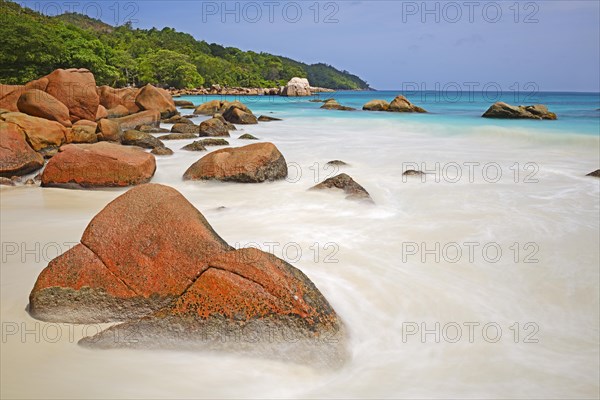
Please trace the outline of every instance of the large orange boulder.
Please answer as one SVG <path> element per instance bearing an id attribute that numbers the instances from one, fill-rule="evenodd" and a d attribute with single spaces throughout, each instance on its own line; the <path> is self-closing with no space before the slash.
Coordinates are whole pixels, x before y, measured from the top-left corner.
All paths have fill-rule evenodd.
<path id="1" fill-rule="evenodd" d="M 108 119 L 102 119 L 98 121 L 97 130 L 98 140 L 102 141 L 121 142 L 122 138 L 122 130 L 118 122 Z"/>
<path id="2" fill-rule="evenodd" d="M 99 102 L 99 97 L 96 91 L 96 84 L 94 76 L 88 69 L 57 69 L 47 76 L 48 82 L 46 92 L 54 97 L 67 106 L 70 113 L 71 121 L 74 122 L 80 119 L 95 120 L 97 113 Z"/>
<path id="3" fill-rule="evenodd" d="M 205 156 L 188 168 L 184 175 L 184 180 L 211 180 L 232 181 L 249 183 L 278 180 L 287 177 L 287 165 L 283 156 L 274 144 L 266 142 L 235 148 L 225 148 L 212 152 Z"/>
<path id="4" fill-rule="evenodd" d="M 82 339 L 79 344 L 94 348 L 153 348 L 220 351 L 227 351 L 248 355 L 306 363 L 315 366 L 340 366 L 347 358 L 344 326 L 334 310 L 312 282 L 300 271 L 279 258 L 256 249 L 249 248 L 219 254 L 210 260 L 190 287 L 172 304 L 146 317 L 114 326 L 94 336 Z M 126 337 L 132 340 L 115 341 L 115 337 Z"/>
<path id="5" fill-rule="evenodd" d="M 27 141 L 32 148 L 36 151 L 47 151 L 52 149 L 56 149 L 64 143 L 66 139 L 66 128 L 58 122 L 36 117 L 30 116 L 23 113 L 13 112 L 0 114 L 0 120 L 18 125 L 22 129 L 26 136 Z"/>
<path id="6" fill-rule="evenodd" d="M 49 161 L 42 174 L 42 186 L 51 187 L 82 188 L 105 187 L 120 187 L 134 185 L 148 182 L 154 174 L 156 167 L 154 156 L 136 147 L 123 146 L 107 142 L 100 142 L 93 144 L 69 144 L 60 148 L 60 152 Z"/>
<path id="7" fill-rule="evenodd" d="M 426 113 L 428 112 L 424 109 L 411 103 L 404 95 L 400 95 L 395 98 L 392 101 L 389 105 L 387 111 L 394 112 L 407 112 Z"/>
<path id="8" fill-rule="evenodd" d="M 123 131 L 131 129 L 135 129 L 139 126 L 146 125 L 154 127 L 159 127 L 161 118 L 160 112 L 156 110 L 147 110 L 126 116 L 118 118 L 113 118 L 112 121 L 119 123 Z"/>
<path id="9" fill-rule="evenodd" d="M 252 113 L 248 111 L 244 111 L 244 110 L 234 105 L 229 107 L 222 115 L 225 120 L 233 124 L 257 124 L 258 122 L 256 117 Z"/>
<path id="10" fill-rule="evenodd" d="M 90 222 L 81 239 L 81 244 L 53 260 L 40 275 L 30 295 L 30 312 L 36 318 L 52 321 L 86 323 L 124 320 L 147 314 L 170 303 L 184 292 L 207 266 L 210 259 L 216 255 L 232 249 L 214 231 L 199 211 L 176 190 L 162 185 L 148 184 L 133 188 L 110 203 Z"/>
<path id="11" fill-rule="evenodd" d="M 71 127 L 72 125 L 69 114 L 69 110 L 66 106 L 51 95 L 45 92 L 35 89 L 25 90 L 18 100 L 17 105 L 20 112 L 33 116 L 55 121 L 56 121 L 66 127 Z"/>
<path id="12" fill-rule="evenodd" d="M 49 321 L 85 323 L 127 320 L 92 337 L 84 338 L 79 344 L 96 348 L 130 347 L 211 350 L 222 350 L 322 365 L 340 365 L 347 356 L 343 323 L 328 302 L 306 275 L 281 259 L 256 249 L 235 250 L 219 237 L 199 211 L 174 189 L 162 185 L 149 184 L 136 187 L 114 200 L 92 219 L 78 245 L 52 261 L 40 275 L 30 295 L 30 312 L 33 317 Z"/>
<path id="13" fill-rule="evenodd" d="M 17 125 L 0 121 L 0 177 L 8 177 L 24 175 L 41 168 L 44 163 L 43 157 L 32 149 L 27 142 L 23 131 Z"/>
<path id="14" fill-rule="evenodd" d="M 21 95 L 27 90 L 34 89 L 45 91 L 48 84 L 48 79 L 43 78 L 29 82 L 24 85 L 0 85 L 0 109 L 4 109 L 10 111 L 15 112 L 19 111 L 17 103 Z"/>
<path id="15" fill-rule="evenodd" d="M 135 100 L 137 106 L 143 110 L 155 110 L 160 112 L 162 118 L 168 118 L 178 113 L 172 98 L 168 92 L 160 90 L 149 84 L 148 84 L 140 89 Z"/>

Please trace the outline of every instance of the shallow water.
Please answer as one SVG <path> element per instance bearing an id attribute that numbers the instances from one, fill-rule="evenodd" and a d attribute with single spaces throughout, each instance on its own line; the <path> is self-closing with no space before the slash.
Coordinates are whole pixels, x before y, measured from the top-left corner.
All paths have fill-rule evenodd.
<path id="1" fill-rule="evenodd" d="M 595 119 L 590 114 L 580 127 L 557 129 L 551 121 L 512 122 L 483 120 L 470 115 L 414 116 L 318 110 L 319 103 L 258 100 L 249 106 L 258 114 L 272 112 L 286 120 L 246 127 L 232 134 L 231 145 L 252 143 L 235 139 L 245 131 L 276 144 L 289 162 L 290 177 L 285 181 L 253 185 L 181 181 L 184 171 L 205 153 L 178 151 L 191 140 L 166 142 L 177 153 L 170 157 L 157 157 L 158 169 L 153 181 L 175 187 L 201 211 L 219 234 L 233 246 L 257 246 L 291 262 L 309 276 L 341 316 L 349 330 L 352 359 L 341 370 L 324 372 L 302 366 L 222 354 L 114 350 L 93 352 L 75 344 L 82 335 L 95 333 L 100 326 L 48 324 L 31 319 L 25 309 L 34 281 L 47 262 L 79 240 L 90 219 L 124 190 L 88 191 L 19 187 L 1 189 L 2 268 L 1 275 L 2 350 L 1 355 L 2 397 L 45 398 L 309 397 L 395 398 L 502 397 L 599 397 L 599 284 L 600 180 L 583 175 L 600 167 L 598 134 L 590 134 Z M 376 206 L 347 201 L 341 193 L 310 192 L 306 189 L 339 171 L 347 173 L 370 192 Z M 423 183 L 419 177 L 402 178 L 403 171 L 414 166 L 431 171 Z M 325 168 L 326 161 L 340 158 L 351 165 L 334 170 Z"/>

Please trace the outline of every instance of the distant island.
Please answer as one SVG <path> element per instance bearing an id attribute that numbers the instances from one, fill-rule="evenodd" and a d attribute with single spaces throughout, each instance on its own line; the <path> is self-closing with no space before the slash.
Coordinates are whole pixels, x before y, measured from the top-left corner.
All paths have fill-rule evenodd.
<path id="1" fill-rule="evenodd" d="M 56 16 L 46 16 L 12 2 L 0 1 L 4 20 L 0 27 L 0 35 L 4 38 L 0 66 L 0 84 L 22 84 L 51 73 L 55 69 L 75 66 L 92 70 L 98 85 L 109 85 L 115 87 L 142 86 L 148 83 L 180 89 L 203 87 L 220 86 L 265 88 L 283 86 L 293 77 L 307 78 L 313 86 L 338 90 L 369 90 L 369 84 L 357 76 L 322 63 L 310 65 L 281 56 L 237 49 L 197 40 L 191 35 L 170 28 L 145 30 L 132 28 L 131 23 L 116 27 L 81 14 L 69 13 Z"/>

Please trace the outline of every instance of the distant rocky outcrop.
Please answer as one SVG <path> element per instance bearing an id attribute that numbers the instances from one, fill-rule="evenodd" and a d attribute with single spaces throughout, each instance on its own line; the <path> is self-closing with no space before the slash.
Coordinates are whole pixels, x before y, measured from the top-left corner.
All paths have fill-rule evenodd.
<path id="1" fill-rule="evenodd" d="M 294 97 L 307 96 L 312 95 L 310 85 L 308 79 L 304 78 L 294 77 L 288 82 L 286 86 L 282 88 L 281 93 L 282 96 Z"/>
<path id="2" fill-rule="evenodd" d="M 424 109 L 411 103 L 406 97 L 402 95 L 397 95 L 390 104 L 383 100 L 372 100 L 368 102 L 363 106 L 363 110 L 370 111 L 381 111 L 394 112 L 417 113 L 424 113 L 428 112 Z"/>
<path id="3" fill-rule="evenodd" d="M 323 109 L 334 110 L 351 111 L 353 111 L 356 109 L 351 107 L 341 105 L 335 99 L 331 99 L 327 101 L 319 108 Z"/>
<path id="4" fill-rule="evenodd" d="M 232 181 L 246 183 L 253 183 L 276 180 L 285 178 L 288 174 L 286 161 L 275 145 L 267 142 L 248 145 L 242 147 L 221 149 L 208 154 L 188 168 L 184 175 L 184 180 L 209 180 Z"/>
<path id="5" fill-rule="evenodd" d="M 522 106 L 524 105 L 517 106 L 513 106 L 503 102 L 496 102 L 481 116 L 485 118 L 510 119 L 523 119 L 554 120 L 558 119 L 555 113 L 549 112 L 546 106 L 538 104 L 539 105 Z"/>

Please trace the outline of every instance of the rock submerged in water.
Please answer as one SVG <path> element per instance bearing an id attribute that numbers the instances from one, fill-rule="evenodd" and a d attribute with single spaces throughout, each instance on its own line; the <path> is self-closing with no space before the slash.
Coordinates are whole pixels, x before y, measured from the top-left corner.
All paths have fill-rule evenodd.
<path id="1" fill-rule="evenodd" d="M 230 136 L 228 128 L 226 124 L 222 118 L 214 117 L 209 119 L 202 122 L 199 127 L 199 136 L 203 137 L 210 136 L 226 136 L 226 137 Z"/>
<path id="2" fill-rule="evenodd" d="M 341 160 L 332 160 L 328 162 L 327 161 L 326 165 L 339 166 L 346 166 L 350 165 Z"/>
<path id="3" fill-rule="evenodd" d="M 207 139 L 203 139 L 199 141 L 198 142 L 202 144 L 204 146 L 226 146 L 230 144 L 227 140 L 218 138 L 209 138 Z"/>
<path id="4" fill-rule="evenodd" d="M 372 100 L 367 103 L 363 106 L 363 110 L 370 111 L 381 111 L 394 112 L 417 113 L 426 113 L 428 112 L 424 109 L 411 103 L 406 97 L 402 95 L 397 95 L 390 104 L 383 100 Z"/>
<path id="5" fill-rule="evenodd" d="M 211 180 L 230 181 L 246 183 L 256 183 L 281 179 L 287 176 L 287 165 L 285 159 L 274 144 L 266 142 L 248 145 L 242 147 L 221 149 L 208 154 L 188 168 L 184 175 L 184 180 Z"/>
<path id="6" fill-rule="evenodd" d="M 556 114 L 548 111 L 547 107 L 545 105 L 513 106 L 503 102 L 496 102 L 481 116 L 484 118 L 509 119 L 527 119 L 550 120 L 556 120 L 557 118 Z"/>
<path id="7" fill-rule="evenodd" d="M 107 142 L 100 142 L 93 144 L 71 144 L 61 147 L 60 152 L 53 157 L 48 163 L 42 174 L 42 186 L 47 187 L 80 188 L 121 187 L 135 185 L 148 182 L 154 174 L 156 167 L 154 156 L 136 147 L 123 146 Z"/>
<path id="8" fill-rule="evenodd" d="M 183 147 L 182 146 L 182 150 L 191 151 L 205 151 L 207 150 L 201 141 L 195 141 Z"/>
<path id="9" fill-rule="evenodd" d="M 172 126 L 171 131 L 172 133 L 193 134 L 197 136 L 199 132 L 200 127 L 196 125 L 192 123 L 193 124 L 185 123 L 177 123 Z"/>
<path id="10" fill-rule="evenodd" d="M 600 169 L 598 169 L 594 171 L 586 175 L 586 176 L 590 176 L 600 178 Z"/>
<path id="11" fill-rule="evenodd" d="M 260 140 L 254 136 L 250 134 L 246 133 L 238 137 L 238 139 L 247 140 Z"/>
<path id="12" fill-rule="evenodd" d="M 335 311 L 311 281 L 300 271 L 277 257 L 253 248 L 235 250 L 219 237 L 199 211 L 174 189 L 162 185 L 148 184 L 133 188 L 107 205 L 88 225 L 79 244 L 54 260 L 40 274 L 30 295 L 29 311 L 35 318 L 55 322 L 86 323 L 126 321 L 80 341 L 81 345 L 92 348 L 154 348 L 233 352 L 248 355 L 286 360 L 320 366 L 340 366 L 347 358 L 345 328 Z"/>
<path id="13" fill-rule="evenodd" d="M 344 106 L 340 104 L 335 99 L 331 99 L 327 101 L 319 108 L 323 109 L 334 110 L 351 111 L 354 111 L 355 109 L 351 107 Z"/>
<path id="14" fill-rule="evenodd" d="M 367 191 L 347 174 L 342 173 L 326 180 L 312 187 L 311 190 L 336 189 L 342 189 L 346 195 L 346 199 L 367 201 L 373 203 L 372 199 Z"/>
<path id="15" fill-rule="evenodd" d="M 268 116 L 262 115 L 260 116 L 259 116 L 257 120 L 260 122 L 267 122 L 278 121 L 282 121 L 282 119 Z"/>
<path id="16" fill-rule="evenodd" d="M 128 130 L 123 133 L 121 141 L 122 141 L 122 144 L 127 145 L 135 146 L 148 149 L 152 149 L 156 148 L 165 147 L 163 142 L 157 138 L 152 135 L 148 133 L 135 130 Z"/>
<path id="17" fill-rule="evenodd" d="M 193 139 L 198 137 L 198 135 L 194 133 L 170 133 L 172 134 L 162 135 L 160 136 L 156 139 L 163 140 L 176 140 Z"/>

